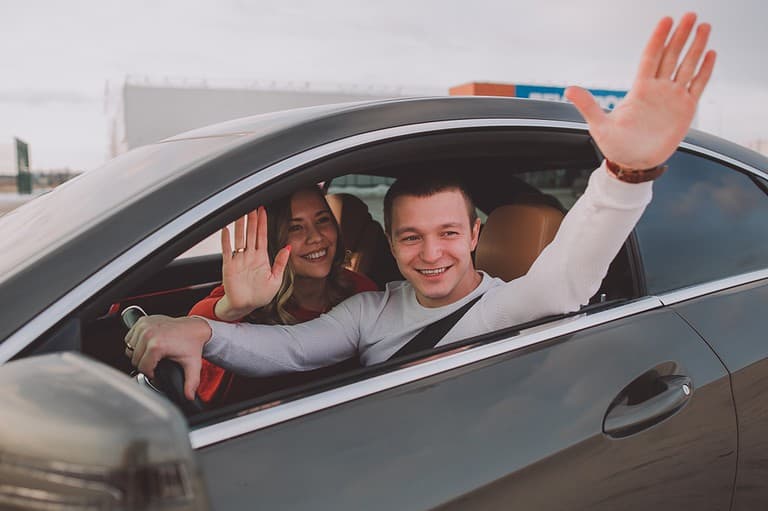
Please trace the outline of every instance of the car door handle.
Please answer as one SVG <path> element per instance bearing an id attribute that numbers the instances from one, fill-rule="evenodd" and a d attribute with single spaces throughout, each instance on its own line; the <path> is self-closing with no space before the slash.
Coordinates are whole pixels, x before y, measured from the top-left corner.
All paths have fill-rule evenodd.
<path id="1" fill-rule="evenodd" d="M 680 410 L 688 401 L 692 395 L 693 389 L 690 377 L 682 375 L 658 375 L 649 383 L 661 390 L 648 398 L 637 401 L 632 399 L 631 393 L 637 392 L 637 388 L 633 388 L 633 384 L 625 388 L 609 409 L 604 419 L 603 430 L 609 436 L 618 438 L 628 436 L 655 425 Z M 643 384 L 648 385 L 648 381 L 644 380 Z"/>

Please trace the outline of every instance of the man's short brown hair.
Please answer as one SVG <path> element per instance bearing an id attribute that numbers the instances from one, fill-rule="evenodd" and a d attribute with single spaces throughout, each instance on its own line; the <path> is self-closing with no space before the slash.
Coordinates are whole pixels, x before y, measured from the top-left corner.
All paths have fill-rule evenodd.
<path id="1" fill-rule="evenodd" d="M 402 196 L 429 197 L 443 191 L 456 190 L 463 195 L 467 209 L 470 229 L 472 228 L 478 217 L 473 200 L 465 184 L 457 176 L 421 175 L 411 175 L 406 177 L 398 178 L 392 185 L 387 192 L 384 199 L 384 214 L 385 232 L 391 236 L 392 222 L 392 208 L 395 199 Z"/>

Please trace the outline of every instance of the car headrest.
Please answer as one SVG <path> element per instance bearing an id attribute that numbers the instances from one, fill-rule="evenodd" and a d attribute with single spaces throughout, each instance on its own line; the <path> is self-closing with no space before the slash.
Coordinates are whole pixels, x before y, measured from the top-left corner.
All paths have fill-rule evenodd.
<path id="1" fill-rule="evenodd" d="M 347 248 L 354 250 L 364 231 L 366 226 L 372 221 L 367 205 L 360 199 L 350 194 L 344 193 L 326 195 L 326 199 L 340 227 L 343 239 Z"/>
<path id="2" fill-rule="evenodd" d="M 527 203 L 500 206 L 492 211 L 481 231 L 475 255 L 475 264 L 477 268 L 508 282 L 526 274 L 535 260 L 541 252 L 553 239 L 564 217 L 564 213 L 551 204 L 542 203 L 536 204 Z"/>

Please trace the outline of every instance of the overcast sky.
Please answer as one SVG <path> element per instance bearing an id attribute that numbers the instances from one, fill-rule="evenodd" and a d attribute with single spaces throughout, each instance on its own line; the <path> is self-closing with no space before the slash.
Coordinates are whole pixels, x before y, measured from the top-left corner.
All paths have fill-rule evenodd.
<path id="1" fill-rule="evenodd" d="M 711 46 L 719 52 L 718 64 L 700 108 L 699 127 L 741 143 L 768 136 L 768 67 L 766 63 L 768 6 L 759 0 L 643 0 L 473 0 L 371 0 L 345 1 L 337 0 L 280 2 L 223 0 L 116 1 L 0 0 L 0 145 L 16 135 L 29 143 L 33 169 L 68 167 L 87 171 L 106 160 L 109 129 L 104 99 L 107 83 L 116 88 L 128 75 L 146 77 L 158 84 L 166 78 L 238 82 L 309 82 L 313 84 L 342 84 L 438 93 L 468 80 L 629 88 L 641 48 L 658 18 L 694 10 L 714 25 Z"/>

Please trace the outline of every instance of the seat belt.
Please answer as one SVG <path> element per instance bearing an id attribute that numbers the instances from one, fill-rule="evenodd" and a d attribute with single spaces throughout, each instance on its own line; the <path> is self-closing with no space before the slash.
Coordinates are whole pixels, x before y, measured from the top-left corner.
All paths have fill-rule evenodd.
<path id="1" fill-rule="evenodd" d="M 482 296 L 482 295 L 476 297 L 457 310 L 445 317 L 427 326 L 418 334 L 409 341 L 387 360 L 391 360 L 432 348 L 436 346 L 448 332 Z"/>

